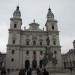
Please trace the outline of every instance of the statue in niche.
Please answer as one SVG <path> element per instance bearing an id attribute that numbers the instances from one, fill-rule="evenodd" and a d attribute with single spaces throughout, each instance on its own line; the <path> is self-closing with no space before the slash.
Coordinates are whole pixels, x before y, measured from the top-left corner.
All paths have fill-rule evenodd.
<path id="1" fill-rule="evenodd" d="M 48 36 L 46 40 L 48 47 L 50 45 L 50 41 Z"/>

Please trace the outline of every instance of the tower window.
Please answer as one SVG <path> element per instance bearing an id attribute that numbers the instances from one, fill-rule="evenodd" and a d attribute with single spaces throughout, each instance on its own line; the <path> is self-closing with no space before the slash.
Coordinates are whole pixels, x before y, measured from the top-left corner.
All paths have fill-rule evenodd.
<path id="1" fill-rule="evenodd" d="M 33 51 L 33 55 L 36 55 L 36 51 Z"/>
<path id="2" fill-rule="evenodd" d="M 53 44 L 56 45 L 56 41 L 53 41 Z"/>
<path id="3" fill-rule="evenodd" d="M 41 47 L 42 46 L 42 42 L 40 42 Z"/>
<path id="4" fill-rule="evenodd" d="M 57 53 L 55 50 L 54 52 L 55 56 Z"/>
<path id="5" fill-rule="evenodd" d="M 54 26 L 52 24 L 52 30 L 54 30 Z"/>
<path id="6" fill-rule="evenodd" d="M 33 59 L 36 59 L 36 51 L 33 51 Z"/>
<path id="7" fill-rule="evenodd" d="M 34 45 L 36 45 L 36 41 L 34 39 L 33 44 Z"/>
<path id="8" fill-rule="evenodd" d="M 11 61 L 12 63 L 14 60 L 14 58 L 12 58 Z"/>
<path id="9" fill-rule="evenodd" d="M 29 41 L 26 41 L 26 45 L 29 45 Z"/>
<path id="10" fill-rule="evenodd" d="M 14 52 L 16 51 L 12 50 L 12 54 L 16 53 Z"/>
<path id="11" fill-rule="evenodd" d="M 15 40 L 13 40 L 13 44 L 15 44 Z"/>
<path id="12" fill-rule="evenodd" d="M 43 53 L 43 51 L 40 51 L 40 55 L 44 54 Z"/>
<path id="13" fill-rule="evenodd" d="M 29 51 L 26 51 L 27 56 L 29 53 Z"/>
<path id="14" fill-rule="evenodd" d="M 18 27 L 17 26 L 17 24 L 14 24 L 14 28 Z"/>

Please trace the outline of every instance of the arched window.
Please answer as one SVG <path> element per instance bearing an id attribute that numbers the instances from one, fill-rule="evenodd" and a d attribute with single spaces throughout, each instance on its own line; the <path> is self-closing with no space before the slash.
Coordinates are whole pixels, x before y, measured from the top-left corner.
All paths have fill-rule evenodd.
<path id="1" fill-rule="evenodd" d="M 54 25 L 52 25 L 52 30 L 54 30 Z"/>
<path id="2" fill-rule="evenodd" d="M 14 28 L 18 27 L 17 26 L 17 24 L 14 24 Z"/>
<path id="3" fill-rule="evenodd" d="M 33 51 L 33 55 L 36 55 L 36 51 Z"/>
<path id="4" fill-rule="evenodd" d="M 64 62 L 64 69 L 66 69 L 66 62 Z"/>
<path id="5" fill-rule="evenodd" d="M 36 51 L 33 51 L 33 58 L 36 59 Z"/>
<path id="6" fill-rule="evenodd" d="M 26 51 L 26 54 L 29 55 L 29 51 Z"/>
<path id="7" fill-rule="evenodd" d="M 15 44 L 15 40 L 13 40 L 12 43 Z"/>
<path id="8" fill-rule="evenodd" d="M 40 60 L 39 65 L 40 68 L 42 68 L 43 62 L 43 60 Z"/>
<path id="9" fill-rule="evenodd" d="M 40 41 L 40 46 L 42 46 L 42 41 Z"/>
<path id="10" fill-rule="evenodd" d="M 53 44 L 54 45 L 56 45 L 56 41 L 54 39 Z"/>
<path id="11" fill-rule="evenodd" d="M 26 41 L 26 45 L 29 45 L 29 41 Z"/>
<path id="12" fill-rule="evenodd" d="M 37 68 L 37 61 L 34 59 L 32 62 L 32 68 L 35 69 Z"/>
<path id="13" fill-rule="evenodd" d="M 34 45 L 36 45 L 36 41 L 34 39 L 33 44 Z"/>
<path id="14" fill-rule="evenodd" d="M 30 67 L 30 62 L 31 61 L 27 60 L 25 62 L 25 68 L 28 70 Z"/>
<path id="15" fill-rule="evenodd" d="M 14 62 L 14 58 L 11 58 L 11 62 Z"/>
<path id="16" fill-rule="evenodd" d="M 57 53 L 57 51 L 54 51 L 55 56 Z"/>
<path id="17" fill-rule="evenodd" d="M 14 52 L 16 51 L 12 50 L 12 54 L 16 53 Z"/>
<path id="18" fill-rule="evenodd" d="M 44 54 L 43 53 L 43 51 L 40 51 L 40 55 Z"/>

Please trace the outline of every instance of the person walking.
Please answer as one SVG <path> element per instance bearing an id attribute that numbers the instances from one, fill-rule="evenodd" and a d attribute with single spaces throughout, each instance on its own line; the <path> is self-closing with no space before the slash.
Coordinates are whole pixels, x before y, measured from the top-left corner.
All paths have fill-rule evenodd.
<path id="1" fill-rule="evenodd" d="M 43 74 L 44 75 L 49 75 L 49 73 L 45 68 Z"/>
<path id="2" fill-rule="evenodd" d="M 3 67 L 1 71 L 1 75 L 6 75 L 6 69 Z"/>
<path id="3" fill-rule="evenodd" d="M 28 69 L 27 74 L 28 75 L 32 75 L 32 70 L 30 69 L 32 68 Z"/>
<path id="4" fill-rule="evenodd" d="M 37 75 L 43 75 L 40 69 L 37 69 Z"/>
<path id="5" fill-rule="evenodd" d="M 24 68 L 23 70 L 22 68 L 19 73 L 19 75 L 26 75 L 25 72 Z"/>

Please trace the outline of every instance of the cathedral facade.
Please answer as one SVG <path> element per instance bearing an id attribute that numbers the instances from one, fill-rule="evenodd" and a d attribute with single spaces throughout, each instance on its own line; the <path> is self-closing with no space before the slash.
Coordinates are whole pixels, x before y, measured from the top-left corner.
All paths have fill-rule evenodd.
<path id="1" fill-rule="evenodd" d="M 51 53 L 52 51 L 52 57 L 56 58 L 57 61 L 55 65 L 54 65 L 52 61 L 49 61 L 48 65 L 46 66 L 51 67 L 57 66 L 55 67 L 60 68 L 62 66 L 61 57 L 61 48 L 59 38 L 59 33 L 58 29 L 57 20 L 55 20 L 54 15 L 49 7 L 47 15 L 47 20 L 45 26 L 46 30 L 43 30 L 39 28 L 39 24 L 35 22 L 35 20 L 31 23 L 29 24 L 29 28 L 27 29 L 22 30 L 21 28 L 22 24 L 21 11 L 20 13 L 19 6 L 17 6 L 15 12 L 14 10 L 13 16 L 14 17 L 10 18 L 10 22 L 9 35 L 7 47 L 6 63 L 6 68 L 12 70 L 17 70 L 23 68 L 30 68 L 28 67 L 35 69 L 39 67 L 41 68 L 43 63 L 43 59 L 46 51 L 47 43 L 47 37 L 49 38 L 48 49 Z M 50 56 L 49 58 L 51 58 Z"/>

